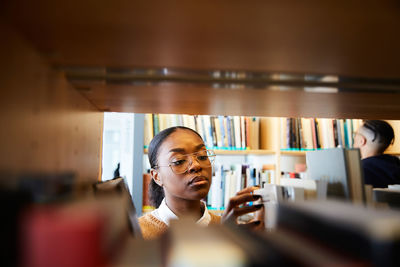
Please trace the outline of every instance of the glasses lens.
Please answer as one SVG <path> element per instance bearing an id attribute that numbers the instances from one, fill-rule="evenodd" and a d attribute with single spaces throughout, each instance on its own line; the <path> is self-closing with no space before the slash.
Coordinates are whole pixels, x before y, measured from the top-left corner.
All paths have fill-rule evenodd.
<path id="1" fill-rule="evenodd" d="M 213 151 L 209 150 L 203 150 L 196 153 L 186 155 L 182 155 L 181 157 L 173 161 L 170 165 L 173 171 L 177 174 L 181 174 L 187 171 L 192 163 L 194 157 L 198 164 L 202 167 L 210 167 L 215 157 L 215 155 Z"/>

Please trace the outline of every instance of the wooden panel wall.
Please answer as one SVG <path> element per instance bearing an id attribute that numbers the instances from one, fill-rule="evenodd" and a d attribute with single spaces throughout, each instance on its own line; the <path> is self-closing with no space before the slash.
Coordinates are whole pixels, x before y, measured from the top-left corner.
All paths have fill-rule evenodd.
<path id="1" fill-rule="evenodd" d="M 44 172 L 48 173 L 68 171 L 75 171 L 80 179 L 97 180 L 99 174 L 101 153 L 103 114 L 67 83 L 63 74 L 55 71 L 43 59 L 19 34 L 6 24 L 0 22 L 0 30 L 2 37 L 0 44 L 0 128 L 0 171 L 13 174 L 17 174 L 29 172 Z"/>

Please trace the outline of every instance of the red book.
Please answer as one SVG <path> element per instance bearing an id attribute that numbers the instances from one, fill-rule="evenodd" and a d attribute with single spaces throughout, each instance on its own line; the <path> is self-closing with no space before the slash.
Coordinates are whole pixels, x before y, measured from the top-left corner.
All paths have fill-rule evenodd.
<path id="1" fill-rule="evenodd" d="M 143 204 L 142 202 L 143 208 L 147 208 L 147 207 L 151 206 L 149 196 L 149 186 L 152 179 L 150 173 L 147 173 L 143 174 L 143 200 L 142 198 Z"/>
<path id="2" fill-rule="evenodd" d="M 48 266 L 67 267 L 92 267 L 105 266 L 105 255 L 103 249 L 104 242 L 102 234 L 104 227 L 103 218 L 98 211 L 87 209 L 80 210 L 53 207 L 42 207 L 36 208 L 28 212 L 24 217 L 22 221 L 23 229 L 22 228 L 23 260 L 23 266 L 38 267 Z"/>

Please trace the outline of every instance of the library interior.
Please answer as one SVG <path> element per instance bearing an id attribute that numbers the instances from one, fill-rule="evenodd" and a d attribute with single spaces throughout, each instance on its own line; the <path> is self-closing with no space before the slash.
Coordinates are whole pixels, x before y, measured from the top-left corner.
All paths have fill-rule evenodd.
<path id="1" fill-rule="evenodd" d="M 368 1 L 343 0 L 189 1 L 132 0 L 98 1 L 3 0 L 0 4 L 0 57 L 2 61 L 0 75 L 0 122 L 3 126 L 0 132 L 0 204 L 2 209 L 0 254 L 2 266 L 332 266 L 400 266 L 400 4 L 394 0 Z M 395 133 L 377 157 L 389 159 L 394 169 L 373 172 L 378 180 L 388 173 L 395 178 L 382 187 L 369 183 L 370 171 L 365 165 L 372 160 L 364 155 L 363 145 L 382 141 L 381 125 L 389 125 Z M 183 199 L 177 189 L 168 189 L 164 178 L 191 178 L 185 191 L 207 189 L 207 195 L 194 199 Z M 166 146 L 180 142 L 184 148 L 172 149 L 174 160 L 152 164 L 153 157 L 162 162 Z M 193 209 L 181 214 L 173 208 L 195 203 L 200 206 L 200 216 L 194 217 Z M 163 232 L 156 238 L 147 238 L 148 218 Z M 154 204 L 154 190 L 161 190 L 163 202 Z M 199 175 L 209 169 L 209 177 Z M 200 141 L 200 146 L 187 140 Z"/>

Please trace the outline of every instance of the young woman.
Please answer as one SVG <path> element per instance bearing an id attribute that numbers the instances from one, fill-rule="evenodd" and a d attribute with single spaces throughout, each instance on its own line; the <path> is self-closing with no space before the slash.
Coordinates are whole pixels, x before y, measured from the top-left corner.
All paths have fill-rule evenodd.
<path id="1" fill-rule="evenodd" d="M 247 213 L 258 211 L 262 208 L 262 205 L 247 206 L 242 204 L 251 201 L 255 201 L 261 197 L 251 194 L 255 188 L 247 188 L 239 192 L 231 199 L 222 217 L 209 213 L 206 206 L 201 200 L 207 196 L 211 185 L 212 177 L 212 161 L 215 156 L 212 151 L 207 150 L 201 137 L 198 133 L 189 128 L 177 126 L 166 129 L 155 136 L 149 146 L 148 155 L 151 167 L 151 172 L 152 180 L 150 186 L 150 197 L 153 204 L 157 209 L 139 218 L 139 223 L 141 227 L 144 239 L 153 239 L 158 237 L 168 229 L 170 220 L 176 219 L 183 215 L 192 215 L 197 219 L 197 223 L 202 225 L 217 224 L 229 220 L 236 220 L 237 217 Z M 247 225 L 254 228 L 261 224 L 260 221 L 253 221 Z"/>

